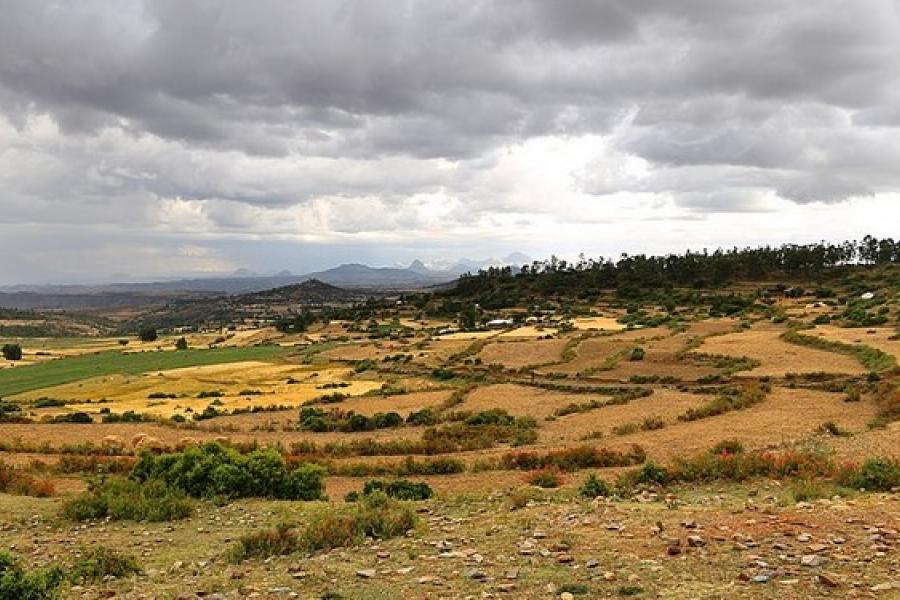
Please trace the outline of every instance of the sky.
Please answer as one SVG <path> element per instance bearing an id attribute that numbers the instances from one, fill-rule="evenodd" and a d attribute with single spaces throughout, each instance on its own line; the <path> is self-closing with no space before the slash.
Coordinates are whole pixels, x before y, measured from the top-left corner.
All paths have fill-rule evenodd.
<path id="1" fill-rule="evenodd" d="M 517 251 L 536 257 L 651 252 L 895 235 L 900 218 L 900 2 L 896 0 L 496 0 L 286 1 L 128 0 L 0 0 L 0 238 L 4 243 L 0 284 L 130 280 L 222 274 L 245 268 L 264 273 L 287 269 L 300 274 L 346 262 L 388 265 L 498 256 Z"/>

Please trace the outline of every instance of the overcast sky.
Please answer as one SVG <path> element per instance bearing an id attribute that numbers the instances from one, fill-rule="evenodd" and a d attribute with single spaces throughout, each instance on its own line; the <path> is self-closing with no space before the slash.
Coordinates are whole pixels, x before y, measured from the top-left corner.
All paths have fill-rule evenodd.
<path id="1" fill-rule="evenodd" d="M 0 0 L 0 283 L 100 280 L 227 272 L 243 267 L 259 271 L 310 270 L 350 261 L 380 264 L 501 255 L 517 250 L 533 256 L 673 251 L 694 248 L 900 234 L 900 3 L 896 0 L 570 0 L 272 1 Z"/>

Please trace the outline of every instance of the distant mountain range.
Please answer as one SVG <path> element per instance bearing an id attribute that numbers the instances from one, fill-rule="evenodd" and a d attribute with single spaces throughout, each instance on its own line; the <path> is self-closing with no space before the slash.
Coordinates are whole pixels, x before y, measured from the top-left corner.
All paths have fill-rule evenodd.
<path id="1" fill-rule="evenodd" d="M 470 260 L 464 259 L 445 265 L 439 262 L 428 264 L 416 259 L 407 267 L 373 267 L 362 264 L 345 264 L 326 270 L 298 276 L 286 270 L 273 275 L 263 275 L 244 269 L 238 269 L 231 276 L 131 283 L 118 283 L 99 285 L 57 285 L 0 287 L 0 307 L 24 309 L 54 309 L 87 310 L 98 308 L 137 306 L 143 304 L 161 304 L 186 295 L 237 295 L 273 289 L 313 280 L 342 288 L 384 290 L 408 290 L 425 288 L 451 282 L 463 274 L 492 266 L 520 266 L 530 262 L 530 257 L 520 253 L 513 253 L 501 259 Z"/>

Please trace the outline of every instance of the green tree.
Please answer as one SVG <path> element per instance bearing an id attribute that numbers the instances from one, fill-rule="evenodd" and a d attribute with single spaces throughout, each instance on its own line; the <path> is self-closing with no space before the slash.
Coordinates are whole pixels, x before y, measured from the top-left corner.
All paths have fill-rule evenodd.
<path id="1" fill-rule="evenodd" d="M 139 339 L 143 342 L 150 342 L 154 341 L 158 339 L 158 334 L 155 328 L 147 326 L 143 326 L 138 330 L 138 335 Z"/>
<path id="2" fill-rule="evenodd" d="M 187 350 L 188 348 L 188 343 L 186 339 L 182 336 L 176 341 L 175 346 L 177 350 Z"/>
<path id="3" fill-rule="evenodd" d="M 16 344 L 7 344 L 2 347 L 2 355 L 4 359 L 11 361 L 17 361 L 22 359 L 22 350 L 20 345 Z"/>

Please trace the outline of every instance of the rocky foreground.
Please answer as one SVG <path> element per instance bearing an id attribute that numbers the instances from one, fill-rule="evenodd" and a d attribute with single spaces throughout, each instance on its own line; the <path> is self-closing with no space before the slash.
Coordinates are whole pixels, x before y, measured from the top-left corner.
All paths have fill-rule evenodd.
<path id="1" fill-rule="evenodd" d="M 529 491 L 527 501 L 519 492 L 477 497 L 444 498 L 416 503 L 420 524 L 405 537 L 310 556 L 290 555 L 230 564 L 226 552 L 238 536 L 283 522 L 299 522 L 326 506 L 322 503 L 247 501 L 219 507 L 204 503 L 192 519 L 158 524 L 100 523 L 77 525 L 58 519 L 58 501 L 0 495 L 0 510 L 5 516 L 0 533 L 0 545 L 33 567 L 70 559 L 81 547 L 103 545 L 134 554 L 144 571 L 141 575 L 66 588 L 62 596 L 74 598 L 449 598 L 566 598 L 623 597 L 652 598 L 900 598 L 900 494 L 872 494 L 796 503 L 778 482 L 764 482 L 757 485 L 675 489 L 666 496 L 644 494 L 630 499 L 582 501 L 567 491 Z"/>

